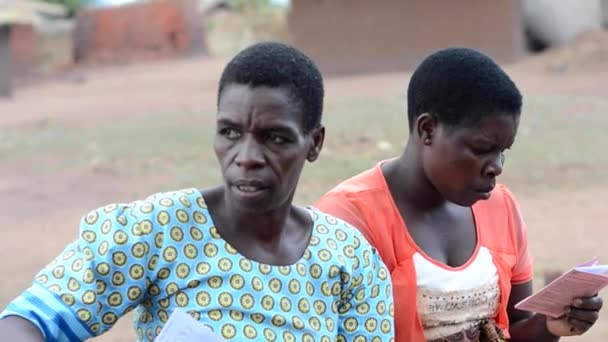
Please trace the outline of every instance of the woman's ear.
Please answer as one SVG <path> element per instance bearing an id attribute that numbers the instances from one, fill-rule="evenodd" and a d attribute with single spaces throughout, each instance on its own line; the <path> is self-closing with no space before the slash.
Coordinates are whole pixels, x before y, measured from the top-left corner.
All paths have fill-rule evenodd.
<path id="1" fill-rule="evenodd" d="M 423 144 L 428 145 L 432 144 L 433 138 L 436 134 L 438 127 L 438 122 L 437 118 L 433 115 L 429 113 L 420 114 L 416 120 L 415 132 L 418 138 Z"/>
<path id="2" fill-rule="evenodd" d="M 313 139 L 313 143 L 308 152 L 307 159 L 309 162 L 313 162 L 318 159 L 323 146 L 325 135 L 325 127 L 321 125 L 312 130 L 310 133 Z"/>

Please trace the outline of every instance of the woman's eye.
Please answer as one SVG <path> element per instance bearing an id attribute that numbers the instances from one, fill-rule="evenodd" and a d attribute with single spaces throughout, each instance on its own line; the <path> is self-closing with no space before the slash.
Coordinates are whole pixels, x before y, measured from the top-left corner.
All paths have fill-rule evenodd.
<path id="1" fill-rule="evenodd" d="M 477 155 L 481 155 L 489 153 L 493 151 L 493 149 L 492 148 L 484 147 L 471 147 L 472 152 Z"/>
<path id="2" fill-rule="evenodd" d="M 269 134 L 268 140 L 273 143 L 279 145 L 285 143 L 289 141 L 285 138 L 279 135 L 271 134 L 270 136 Z"/>
<path id="3" fill-rule="evenodd" d="M 220 130 L 220 135 L 221 135 L 229 139 L 236 139 L 240 137 L 240 133 L 237 131 L 233 129 L 229 128 L 225 128 Z"/>

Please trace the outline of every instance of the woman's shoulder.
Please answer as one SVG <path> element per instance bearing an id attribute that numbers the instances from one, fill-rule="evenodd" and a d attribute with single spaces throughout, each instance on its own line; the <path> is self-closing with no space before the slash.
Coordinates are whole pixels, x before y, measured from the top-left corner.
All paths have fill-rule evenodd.
<path id="1" fill-rule="evenodd" d="M 500 183 L 498 183 L 495 188 L 494 191 L 500 194 L 506 199 L 513 201 L 515 201 L 515 196 L 509 187 L 504 184 Z"/>
<path id="2" fill-rule="evenodd" d="M 194 188 L 187 188 L 179 190 L 159 192 L 128 202 L 116 202 L 105 205 L 92 210 L 89 214 L 102 213 L 108 214 L 122 211 L 126 211 L 134 216 L 138 214 L 144 216 L 153 212 L 165 209 L 188 209 L 192 208 L 206 211 L 207 207 L 200 191 Z"/>
<path id="3" fill-rule="evenodd" d="M 486 244 L 493 245 L 500 245 L 502 249 L 517 249 L 517 246 L 527 239 L 525 223 L 517 200 L 511 190 L 503 184 L 497 184 L 488 200 L 478 202 L 474 206 L 476 220 L 484 229 L 481 238 Z M 506 243 L 508 247 L 504 246 Z"/>
<path id="4" fill-rule="evenodd" d="M 359 197 L 364 197 L 375 196 L 379 193 L 384 193 L 386 189 L 385 185 L 385 181 L 379 164 L 371 168 L 361 172 L 342 181 L 332 189 L 322 196 L 322 198 L 333 198 L 341 195 L 351 199 Z"/>
<path id="5" fill-rule="evenodd" d="M 313 235 L 324 242 L 335 246 L 335 249 L 345 251 L 347 255 L 355 256 L 360 255 L 365 251 L 369 251 L 374 250 L 372 246 L 359 229 L 356 228 L 345 220 L 324 212 L 316 208 L 311 208 L 314 220 L 314 231 Z"/>
<path id="6" fill-rule="evenodd" d="M 484 211 L 490 211 L 494 214 L 500 214 L 500 212 L 505 212 L 509 211 L 512 207 L 517 206 L 518 208 L 518 203 L 516 198 L 512 191 L 506 185 L 498 183 L 492 191 L 489 199 L 487 200 L 478 202 L 476 205 L 478 208 Z"/>
<path id="7" fill-rule="evenodd" d="M 201 211 L 207 211 L 207 205 L 199 189 L 191 188 L 186 188 L 184 189 L 176 190 L 172 191 L 158 192 L 148 196 L 145 199 L 136 201 L 132 203 L 132 207 L 137 207 L 141 209 L 142 206 L 147 207 L 148 211 L 144 210 L 144 214 L 152 209 L 152 211 L 159 210 L 180 210 L 192 211 L 196 210 Z"/>
<path id="8" fill-rule="evenodd" d="M 126 239 L 130 236 L 141 238 L 154 235 L 170 227 L 180 227 L 201 225 L 212 221 L 203 198 L 198 190 L 191 188 L 173 191 L 159 192 L 131 202 L 119 202 L 106 205 L 92 210 L 83 216 L 81 222 L 81 229 L 84 239 L 92 240 L 94 235 L 121 235 Z"/>

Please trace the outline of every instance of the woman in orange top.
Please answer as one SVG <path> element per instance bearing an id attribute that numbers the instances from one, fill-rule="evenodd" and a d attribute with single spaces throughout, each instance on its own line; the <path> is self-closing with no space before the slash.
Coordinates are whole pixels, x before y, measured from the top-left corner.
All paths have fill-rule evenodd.
<path id="1" fill-rule="evenodd" d="M 408 89 L 408 114 L 410 134 L 406 149 L 400 157 L 378 163 L 375 167 L 343 182 L 320 199 L 317 208 L 344 219 L 359 229 L 378 250 L 391 272 L 395 301 L 396 342 L 413 341 L 557 341 L 559 337 L 584 334 L 596 321 L 603 301 L 598 297 L 581 298 L 574 301 L 564 317 L 555 319 L 514 309 L 516 303 L 532 294 L 532 262 L 528 252 L 526 230 L 515 198 L 505 186 L 495 184 L 503 169 L 505 152 L 514 142 L 519 122 L 522 100 L 519 90 L 504 71 L 488 57 L 474 50 L 461 48 L 452 48 L 438 51 L 425 59 L 412 76 Z"/>

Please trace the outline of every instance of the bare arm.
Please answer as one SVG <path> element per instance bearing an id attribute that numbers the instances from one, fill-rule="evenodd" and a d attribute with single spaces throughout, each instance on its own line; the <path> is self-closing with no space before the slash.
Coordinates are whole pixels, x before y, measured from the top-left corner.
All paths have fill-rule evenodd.
<path id="1" fill-rule="evenodd" d="M 0 340 L 5 341 L 41 342 L 46 341 L 37 326 L 18 316 L 10 316 L 0 320 Z"/>
<path id="2" fill-rule="evenodd" d="M 559 341 L 559 337 L 552 335 L 548 330 L 545 316 L 515 309 L 514 306 L 520 301 L 531 295 L 533 291 L 532 281 L 521 284 L 513 285 L 508 305 L 508 315 L 511 323 L 510 330 L 512 342 L 540 341 L 545 342 Z"/>

